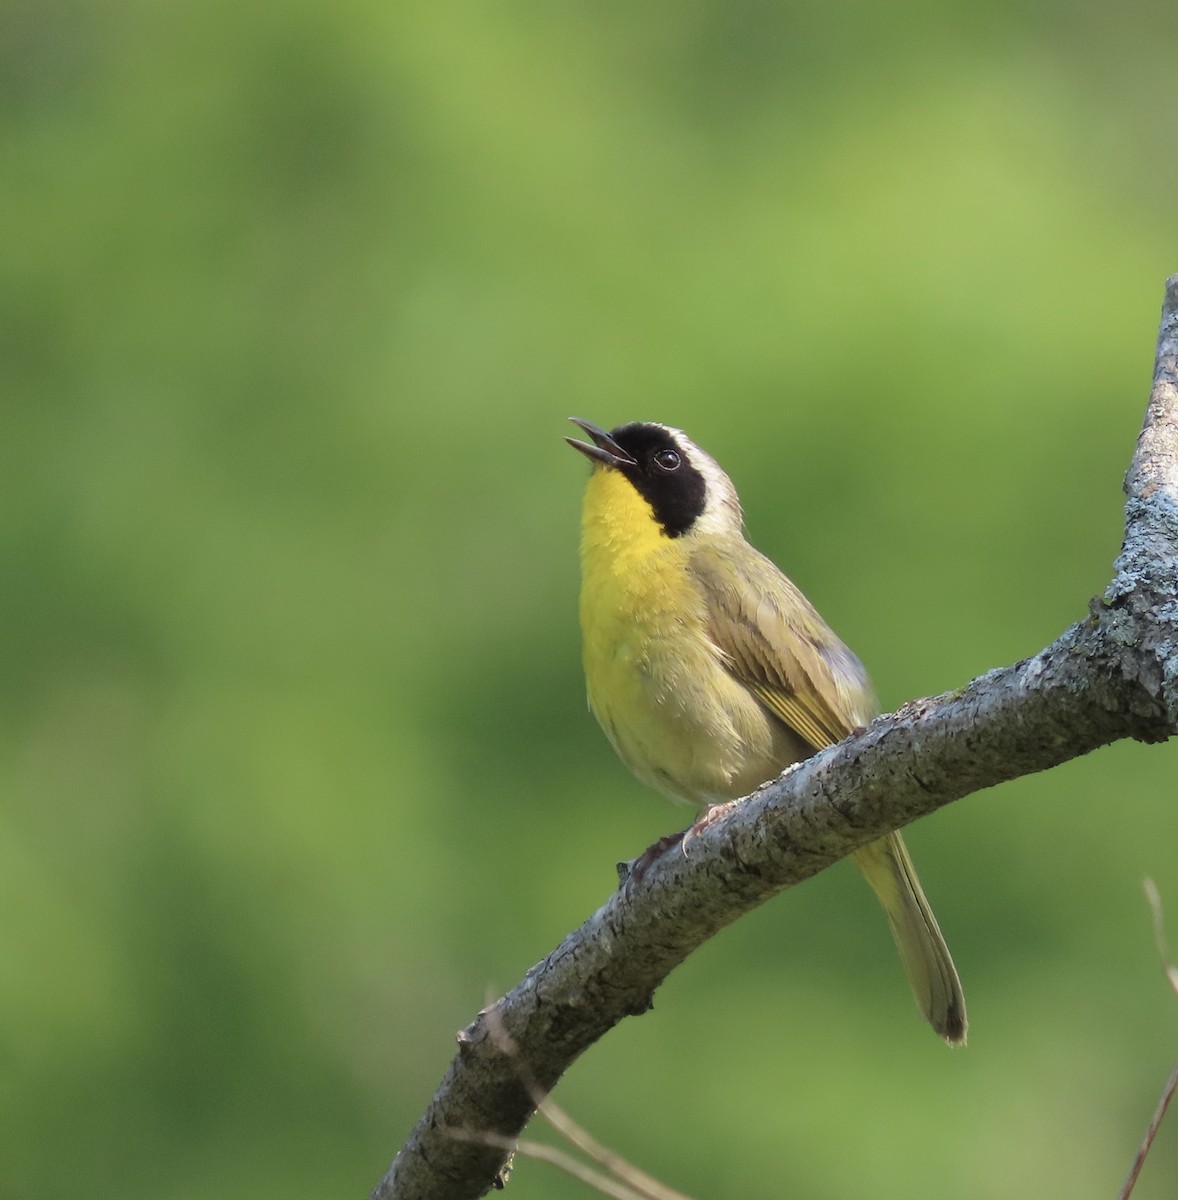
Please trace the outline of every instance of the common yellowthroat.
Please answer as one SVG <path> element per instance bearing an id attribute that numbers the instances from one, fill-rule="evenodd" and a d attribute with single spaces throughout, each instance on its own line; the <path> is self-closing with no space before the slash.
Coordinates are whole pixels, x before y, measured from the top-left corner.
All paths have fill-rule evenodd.
<path id="1" fill-rule="evenodd" d="M 745 796 L 786 768 L 867 723 L 878 710 L 866 671 L 794 584 L 744 538 L 741 506 L 735 488 L 717 462 L 677 429 L 654 423 L 630 423 L 607 432 L 587 421 L 571 418 L 592 440 L 565 439 L 593 464 L 583 502 L 581 620 L 588 703 L 620 758 L 640 780 L 680 801 L 703 807 Z M 951 1045 L 966 1041 L 966 1005 L 956 969 L 899 832 L 863 847 L 852 856 L 884 909 L 923 1018 Z"/>

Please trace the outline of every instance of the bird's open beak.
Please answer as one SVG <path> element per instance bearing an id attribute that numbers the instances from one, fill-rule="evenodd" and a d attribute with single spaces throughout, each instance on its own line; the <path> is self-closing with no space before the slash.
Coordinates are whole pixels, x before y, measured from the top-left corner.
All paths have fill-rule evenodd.
<path id="1" fill-rule="evenodd" d="M 588 421 L 574 417 L 568 419 L 585 431 L 592 439 L 594 445 L 569 437 L 565 439 L 568 444 L 593 460 L 614 468 L 637 465 L 637 460 L 614 441 L 607 432 Z"/>

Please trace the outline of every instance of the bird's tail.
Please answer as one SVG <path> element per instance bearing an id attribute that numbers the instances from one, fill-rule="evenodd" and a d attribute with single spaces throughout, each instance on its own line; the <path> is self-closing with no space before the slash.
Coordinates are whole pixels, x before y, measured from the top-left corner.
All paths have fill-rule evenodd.
<path id="1" fill-rule="evenodd" d="M 898 831 L 855 852 L 853 859 L 875 892 L 885 912 L 918 1006 L 923 1016 L 950 1045 L 965 1044 L 967 1020 L 964 996 L 952 958 L 920 884 L 901 836 Z"/>

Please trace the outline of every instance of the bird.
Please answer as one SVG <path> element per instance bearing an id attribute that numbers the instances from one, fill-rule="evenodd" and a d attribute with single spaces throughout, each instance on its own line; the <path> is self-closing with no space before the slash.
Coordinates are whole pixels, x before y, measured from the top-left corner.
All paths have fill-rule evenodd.
<path id="1" fill-rule="evenodd" d="M 867 724 L 878 711 L 868 674 L 855 654 L 837 637 L 795 583 L 745 539 L 742 509 L 736 489 L 719 464 L 679 429 L 654 422 L 630 422 L 607 432 L 588 420 L 570 418 L 591 440 L 564 439 L 592 464 L 582 506 L 580 620 L 588 704 L 618 756 L 640 782 L 703 811 L 749 794 L 790 766 Z M 966 1042 L 967 1014 L 958 973 L 899 831 L 856 850 L 851 856 L 881 903 L 923 1019 L 951 1046 Z"/>

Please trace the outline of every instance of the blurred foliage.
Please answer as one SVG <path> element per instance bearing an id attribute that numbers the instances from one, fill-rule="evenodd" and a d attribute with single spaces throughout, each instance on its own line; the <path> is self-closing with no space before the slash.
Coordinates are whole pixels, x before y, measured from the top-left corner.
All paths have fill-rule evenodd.
<path id="1" fill-rule="evenodd" d="M 0 1196 L 207 1197 L 365 1195 L 411 1127 L 488 988 L 505 988 L 607 896 L 615 863 L 684 819 L 627 777 L 584 710 L 575 613 L 580 462 L 562 444 L 565 417 L 669 420 L 714 452 L 743 491 L 752 539 L 785 566 L 869 664 L 887 707 L 1033 652 L 1077 618 L 1108 579 L 1121 527 L 1120 481 L 1144 411 L 1163 277 L 1178 267 L 1172 58 L 1178 10 L 1149 3 L 675 3 L 149 4 L 138 0 L 10 0 L 0 11 L 0 366 L 0 681 Z M 1157 963 L 1139 880 L 1152 874 L 1178 922 L 1174 750 L 1126 745 L 963 802 L 911 831 L 911 844 L 965 979 L 973 1024 L 970 1049 L 950 1054 L 916 1020 L 879 912 L 849 868 L 822 875 L 714 940 L 665 985 L 653 1014 L 618 1029 L 569 1073 L 558 1098 L 599 1137 L 697 1197 L 1110 1195 L 1123 1177 L 1178 1045 L 1178 1012 Z M 1173 1195 L 1178 1132 L 1170 1123 L 1145 1169 L 1137 1200 Z M 517 1199 L 584 1194 L 543 1166 L 521 1164 L 510 1187 Z"/>

